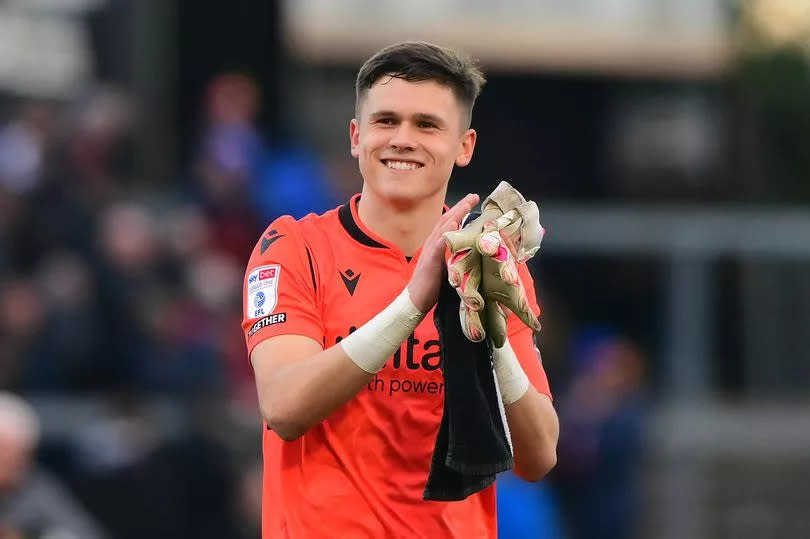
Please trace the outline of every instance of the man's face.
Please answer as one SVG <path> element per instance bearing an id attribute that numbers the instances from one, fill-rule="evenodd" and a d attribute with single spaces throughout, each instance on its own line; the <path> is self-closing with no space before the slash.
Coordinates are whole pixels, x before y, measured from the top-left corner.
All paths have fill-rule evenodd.
<path id="1" fill-rule="evenodd" d="M 411 205 L 445 189 L 454 165 L 466 166 L 471 159 L 476 139 L 476 131 L 466 128 L 466 116 L 451 89 L 434 81 L 411 82 L 385 76 L 369 89 L 359 107 L 358 118 L 352 120 L 350 126 L 351 154 L 358 159 L 361 173 L 368 187 L 379 196 L 396 204 Z"/>
<path id="2" fill-rule="evenodd" d="M 13 490 L 22 482 L 28 471 L 30 464 L 32 450 L 28 444 L 18 439 L 17 437 L 0 432 L 0 494 Z"/>

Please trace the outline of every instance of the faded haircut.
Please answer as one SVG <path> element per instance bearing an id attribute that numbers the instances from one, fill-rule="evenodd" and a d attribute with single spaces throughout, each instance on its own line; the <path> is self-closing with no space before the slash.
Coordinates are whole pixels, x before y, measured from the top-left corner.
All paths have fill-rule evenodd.
<path id="1" fill-rule="evenodd" d="M 459 102 L 467 112 L 467 126 L 471 120 L 473 107 L 486 80 L 477 62 L 469 57 L 449 49 L 434 44 L 423 42 L 403 42 L 386 47 L 369 58 L 361 67 L 358 73 L 355 86 L 356 94 L 355 115 L 358 116 L 361 103 L 370 88 L 380 79 L 387 76 L 402 79 L 409 82 L 434 81 L 450 88 Z"/>

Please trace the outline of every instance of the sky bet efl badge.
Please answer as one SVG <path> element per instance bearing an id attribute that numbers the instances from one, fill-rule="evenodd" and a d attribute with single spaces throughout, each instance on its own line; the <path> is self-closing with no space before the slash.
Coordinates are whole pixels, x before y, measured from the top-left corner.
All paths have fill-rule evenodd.
<path id="1" fill-rule="evenodd" d="M 264 316 L 272 313 L 277 304 L 279 275 L 281 269 L 279 265 L 266 265 L 254 269 L 249 275 L 247 281 L 246 314 L 246 318 L 254 318 Z"/>

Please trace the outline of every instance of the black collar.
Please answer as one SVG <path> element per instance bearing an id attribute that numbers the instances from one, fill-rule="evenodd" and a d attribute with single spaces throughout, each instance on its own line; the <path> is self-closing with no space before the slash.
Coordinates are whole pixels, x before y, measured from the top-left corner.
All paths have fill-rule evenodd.
<path id="1" fill-rule="evenodd" d="M 358 195 L 355 200 L 354 198 L 339 208 L 338 214 L 340 223 L 351 237 L 356 241 L 363 245 L 374 248 L 389 248 L 385 245 L 380 243 L 369 236 L 363 231 L 355 220 L 352 211 L 351 205 L 360 200 Z"/>

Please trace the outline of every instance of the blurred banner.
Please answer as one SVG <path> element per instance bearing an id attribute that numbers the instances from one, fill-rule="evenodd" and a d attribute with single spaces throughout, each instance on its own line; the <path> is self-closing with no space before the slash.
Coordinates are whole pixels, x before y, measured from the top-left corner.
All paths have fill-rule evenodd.
<path id="1" fill-rule="evenodd" d="M 82 15 L 105 4 L 107 0 L 10 0 L 0 4 L 0 89 L 16 94 L 46 98 L 64 99 L 74 97 L 84 90 L 93 73 L 93 57 L 86 26 Z"/>
<path id="2" fill-rule="evenodd" d="M 481 60 L 491 69 L 529 70 L 546 69 L 601 72 L 628 75 L 652 75 L 698 77 L 711 77 L 723 71 L 730 61 L 729 33 L 730 25 L 727 3 L 720 0 L 584 0 L 573 2 L 562 0 L 508 0 L 497 2 L 477 0 L 413 0 L 406 2 L 359 0 L 336 2 L 329 0 L 287 0 L 282 2 L 288 51 L 303 60 L 316 63 L 357 62 L 373 50 L 399 40 L 436 40 L 463 49 Z"/>

